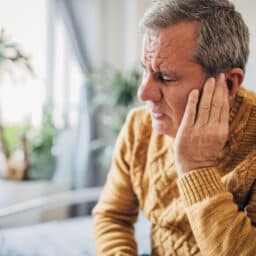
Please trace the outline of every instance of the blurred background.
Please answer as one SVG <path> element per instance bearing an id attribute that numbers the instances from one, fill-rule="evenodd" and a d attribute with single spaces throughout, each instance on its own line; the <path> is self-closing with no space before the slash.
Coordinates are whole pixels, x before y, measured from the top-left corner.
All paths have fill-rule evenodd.
<path id="1" fill-rule="evenodd" d="M 140 79 L 140 56 L 142 35 L 138 28 L 139 19 L 150 4 L 151 0 L 0 0 L 0 140 L 1 144 L 0 161 L 0 209 L 30 200 L 50 196 L 69 191 L 74 191 L 92 187 L 99 187 L 104 184 L 111 159 L 111 155 L 115 140 L 128 112 L 131 108 L 140 104 L 137 100 L 136 93 Z M 0 228 L 13 228 L 81 216 L 89 215 L 94 203 L 85 203 L 70 207 L 60 207 L 56 209 L 39 212 L 33 212 L 12 217 L 0 219 Z M 255 91 L 256 85 L 256 78 L 254 71 L 256 64 L 256 17 L 254 13 L 256 2 L 247 0 L 234 0 L 235 5 L 241 12 L 250 28 L 251 40 L 251 51 L 244 86 Z"/>
<path id="2" fill-rule="evenodd" d="M 133 1 L 99 0 L 94 1 L 78 0 L 69 1 L 55 0 L 31 0 L 19 1 L 15 0 L 5 1 L 1 0 L 0 5 L 0 25 L 1 29 L 0 44 L 0 108 L 1 148 L 0 165 L 1 183 L 0 207 L 26 200 L 49 193 L 56 193 L 67 190 L 103 185 L 111 158 L 111 152 L 117 135 L 130 108 L 137 103 L 136 92 L 140 77 L 138 70 L 141 42 L 141 34 L 137 26 L 140 18 L 150 1 Z M 90 209 L 82 211 L 80 206 L 80 211 L 72 209 L 72 214 L 83 214 Z M 13 188 L 13 192 L 4 190 L 5 185 Z M 25 225 L 24 220 L 20 221 L 15 220 L 15 224 Z M 32 217 L 27 224 L 33 223 Z M 6 226 L 15 225 L 9 222 Z"/>

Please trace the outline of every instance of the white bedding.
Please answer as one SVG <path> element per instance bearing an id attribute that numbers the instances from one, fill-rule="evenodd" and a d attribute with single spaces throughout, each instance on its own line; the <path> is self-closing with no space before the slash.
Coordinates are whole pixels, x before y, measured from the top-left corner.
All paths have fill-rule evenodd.
<path id="1" fill-rule="evenodd" d="M 19 228 L 0 231 L 0 256 L 76 256 L 96 255 L 93 240 L 93 229 L 91 217 L 87 217 L 83 218 L 78 218 L 57 222 L 53 222 L 26 227 Z M 150 225 L 141 215 L 138 222 L 136 225 L 136 239 L 138 244 L 139 254 L 150 253 Z"/>

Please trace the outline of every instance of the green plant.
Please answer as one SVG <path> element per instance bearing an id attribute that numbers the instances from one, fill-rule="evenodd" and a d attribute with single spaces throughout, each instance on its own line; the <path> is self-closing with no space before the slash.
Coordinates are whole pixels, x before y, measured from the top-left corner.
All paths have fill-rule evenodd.
<path id="1" fill-rule="evenodd" d="M 28 179 L 51 179 L 54 173 L 56 162 L 56 160 L 52 153 L 52 149 L 55 137 L 58 133 L 58 129 L 55 126 L 52 119 L 52 107 L 45 107 L 43 113 L 42 124 L 40 129 L 32 133 L 29 142 L 29 160 Z"/>
<path id="2" fill-rule="evenodd" d="M 127 114 L 131 108 L 138 104 L 137 96 L 137 92 L 138 86 L 140 82 L 141 77 L 140 73 L 136 68 L 130 71 L 124 72 L 114 69 L 106 69 L 106 70 L 95 72 L 89 75 L 89 79 L 93 82 L 91 83 L 94 87 L 94 95 L 92 100 L 91 98 L 91 112 L 101 112 L 103 117 L 107 118 L 103 120 L 104 124 L 114 131 L 115 134 L 118 134 L 123 124 Z M 107 117 L 112 118 L 108 121 Z"/>
<path id="3" fill-rule="evenodd" d="M 31 129 L 30 124 L 20 125 L 22 124 L 14 124 L 12 125 L 6 125 L 4 128 L 3 133 L 4 139 L 6 143 L 7 149 L 9 154 L 13 154 L 19 145 L 20 142 L 22 137 L 26 134 L 27 134 L 30 129 Z"/>
<path id="4" fill-rule="evenodd" d="M 140 72 L 136 69 L 127 72 L 123 72 L 119 70 L 111 69 L 105 69 L 88 75 L 89 78 L 93 87 L 94 95 L 91 100 L 91 115 L 97 118 L 98 135 L 96 139 L 92 141 L 91 146 L 92 151 L 96 152 L 99 168 L 107 169 L 110 161 L 114 143 L 121 128 L 130 109 L 139 104 L 137 97 L 137 91 L 141 77 Z"/>
<path id="5" fill-rule="evenodd" d="M 58 131 L 56 127 L 54 126 L 52 118 L 52 107 L 48 106 L 43 109 L 42 123 L 40 129 L 33 129 L 30 124 L 20 125 L 4 126 L 1 119 L 0 122 L 0 138 L 2 146 L 2 150 L 8 162 L 15 163 L 7 167 L 7 177 L 17 179 L 51 179 L 54 173 L 56 161 L 51 150 Z M 9 72 L 17 68 L 22 68 L 32 74 L 34 74 L 32 67 L 31 68 L 29 57 L 24 54 L 18 44 L 11 41 L 6 35 L 2 28 L 0 31 L 0 72 Z M 15 150 L 21 150 L 25 157 L 24 161 L 16 158 L 15 157 Z M 14 169 L 18 166 L 21 168 Z M 18 174 L 18 172 L 22 172 L 22 174 Z"/>
<path id="6" fill-rule="evenodd" d="M 52 118 L 52 113 L 51 108 L 45 107 L 43 111 L 41 127 L 36 129 L 32 127 L 30 123 L 23 125 L 18 124 L 5 126 L 3 130 L 3 134 L 5 143 L 9 156 L 11 156 L 18 150 L 22 148 L 22 139 L 26 138 L 26 147 L 28 151 L 28 167 L 24 176 L 24 179 L 32 180 L 37 179 L 47 179 L 47 180 L 51 179 L 53 175 L 55 170 L 56 160 L 52 153 L 52 148 L 55 138 L 58 133 L 58 129 L 54 126 Z"/>
<path id="7" fill-rule="evenodd" d="M 8 38 L 5 33 L 4 29 L 0 29 L 0 59 L 1 71 L 2 71 L 11 65 L 16 68 L 17 66 L 22 67 L 23 67 L 31 73 L 33 73 L 33 70 L 30 64 L 30 62 L 29 57 L 28 57 L 24 54 L 20 48 L 17 43 L 15 43 Z"/>
<path id="8" fill-rule="evenodd" d="M 24 133 L 27 128 L 15 126 L 9 127 L 5 127 L 0 119 L 0 140 L 2 148 L 3 153 L 6 159 L 6 176 L 16 179 L 23 179 L 27 169 L 28 160 L 27 162 L 27 142 L 26 137 L 19 134 L 19 132 Z M 0 31 L 0 73 L 9 72 L 9 75 L 15 68 L 23 68 L 31 74 L 34 74 L 28 57 L 23 53 L 18 44 L 10 40 L 6 35 L 2 28 Z M 13 153 L 17 144 L 16 143 L 17 138 L 21 136 L 21 141 L 20 142 L 22 150 L 24 156 L 22 160 L 20 157 L 20 153 L 18 158 L 17 155 L 13 155 Z M 1 107 L 1 101 L 0 103 L 0 109 Z"/>
<path id="9" fill-rule="evenodd" d="M 6 71 L 10 71 L 15 68 L 20 67 L 25 68 L 26 71 L 29 71 L 29 73 L 33 74 L 33 70 L 30 64 L 30 62 L 29 57 L 24 54 L 20 48 L 18 44 L 12 41 L 7 37 L 5 32 L 3 28 L 0 31 L 0 72 L 2 73 Z M 0 120 L 0 138 L 2 145 L 3 150 L 7 158 L 10 154 L 9 150 L 13 150 L 12 146 L 8 147 L 5 144 L 5 140 L 3 132 L 3 127 L 2 120 Z M 13 133 L 16 128 L 19 128 L 17 127 L 9 127 L 8 132 Z M 11 141 L 9 140 L 14 140 L 7 133 L 8 141 L 8 145 L 12 145 Z"/>

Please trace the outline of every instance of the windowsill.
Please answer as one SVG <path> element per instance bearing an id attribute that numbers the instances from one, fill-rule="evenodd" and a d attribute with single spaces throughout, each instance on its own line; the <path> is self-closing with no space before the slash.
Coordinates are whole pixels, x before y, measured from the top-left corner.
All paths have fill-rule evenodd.
<path id="1" fill-rule="evenodd" d="M 59 193 L 69 190 L 68 186 L 64 185 L 55 184 L 49 181 L 24 181 L 20 182 L 7 180 L 0 180 L 0 208 L 4 208 L 10 206 L 14 204 L 23 202 L 40 197 L 49 195 L 53 195 Z M 0 228 L 6 228 L 22 226 L 27 225 L 31 225 L 47 221 L 54 220 L 59 220 L 64 219 L 68 217 L 68 208 L 66 207 L 40 212 L 35 212 L 25 213 L 5 218 L 3 222 L 0 218 Z"/>

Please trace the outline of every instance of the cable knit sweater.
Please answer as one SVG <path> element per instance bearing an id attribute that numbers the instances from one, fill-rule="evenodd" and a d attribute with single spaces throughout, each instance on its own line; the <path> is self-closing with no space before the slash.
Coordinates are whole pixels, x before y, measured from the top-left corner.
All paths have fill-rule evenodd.
<path id="1" fill-rule="evenodd" d="M 165 135 L 161 135 L 152 129 L 150 116 L 145 108 L 139 108 L 130 114 L 121 132 L 116 145 L 111 169 L 108 176 L 107 181 L 98 203 L 94 209 L 95 236 L 98 255 L 137 255 L 137 249 L 134 237 L 134 230 L 133 226 L 139 210 L 143 211 L 145 215 L 152 223 L 151 239 L 152 243 L 152 255 L 177 255 L 186 256 L 191 255 L 224 256 L 256 255 L 256 159 L 256 97 L 253 93 L 241 88 L 230 111 L 230 136 L 216 166 L 191 171 L 178 179 L 174 164 L 173 151 L 174 139 Z"/>

